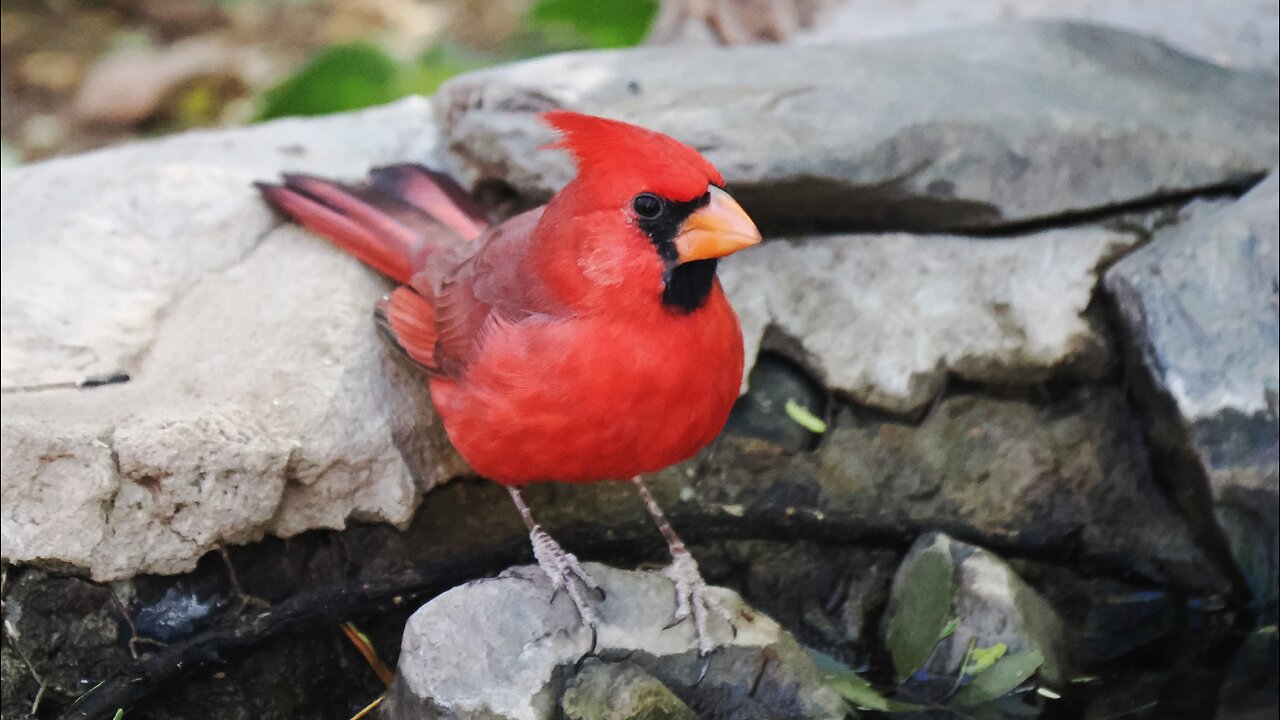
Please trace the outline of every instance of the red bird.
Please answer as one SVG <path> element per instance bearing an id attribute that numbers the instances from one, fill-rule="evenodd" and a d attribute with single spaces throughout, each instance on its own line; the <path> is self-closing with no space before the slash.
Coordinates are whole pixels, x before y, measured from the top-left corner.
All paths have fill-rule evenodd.
<path id="1" fill-rule="evenodd" d="M 721 174 L 695 150 L 667 136 L 625 123 L 561 110 L 540 116 L 562 136 L 556 146 L 574 157 L 579 174 L 546 204 L 490 228 L 480 208 L 448 177 L 415 165 L 375 169 L 369 185 L 354 188 L 308 176 L 286 175 L 282 185 L 259 185 L 269 203 L 402 285 L 378 302 L 375 316 L 385 336 L 428 371 L 431 397 L 453 444 L 478 474 L 506 485 L 528 528 L 537 560 L 557 589 L 566 589 L 584 621 L 594 626 L 598 616 L 587 598 L 596 581 L 535 522 L 519 491 L 527 483 L 632 479 L 670 547 L 673 563 L 662 572 L 676 584 L 676 622 L 692 616 L 702 653 L 712 649 L 706 631 L 707 611 L 728 615 L 708 598 L 698 567 L 639 477 L 692 457 L 721 431 L 737 396 L 743 372 L 743 343 L 739 323 L 716 278 L 717 259 L 760 242 L 760 233 L 742 208 L 724 190 Z"/>

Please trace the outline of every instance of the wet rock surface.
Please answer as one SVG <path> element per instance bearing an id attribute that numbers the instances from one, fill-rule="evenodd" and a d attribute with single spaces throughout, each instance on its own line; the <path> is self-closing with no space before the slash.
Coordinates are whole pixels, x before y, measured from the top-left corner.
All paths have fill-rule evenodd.
<path id="1" fill-rule="evenodd" d="M 1015 23 L 852 45 L 639 50 L 566 54 L 462 76 L 445 85 L 433 98 L 449 161 L 470 183 L 504 183 L 530 199 L 545 199 L 572 175 L 568 159 L 535 152 L 553 137 L 534 119 L 537 112 L 557 106 L 613 116 L 667 132 L 704 152 L 719 167 L 735 194 L 766 230 L 784 228 L 946 230 L 995 228 L 1096 210 L 1223 185 L 1238 185 L 1271 169 L 1277 158 L 1276 82 L 1269 73 L 1228 70 L 1184 55 L 1144 37 L 1104 27 L 1064 23 Z M 717 72 L 687 72 L 713 66 Z"/>
<path id="2" fill-rule="evenodd" d="M 1218 528 L 1264 613 L 1274 618 L 1277 599 L 1280 498 L 1277 405 L 1280 329 L 1277 312 L 1280 255 L 1280 179 L 1274 174 L 1237 201 L 1191 206 L 1183 223 L 1159 231 L 1149 245 L 1127 257 L 1108 272 L 1106 282 L 1133 347 L 1133 366 L 1155 425 L 1154 436 L 1180 487 L 1178 498 L 1193 506 L 1209 495 Z"/>
<path id="3" fill-rule="evenodd" d="M 585 567 L 601 585 L 606 598 L 596 604 L 602 619 L 595 640 L 566 597 L 553 598 L 552 587 L 539 567 L 528 566 L 453 589 L 424 606 L 409 621 L 402 644 L 397 678 L 381 715 L 390 719 L 423 717 L 528 719 L 550 717 L 556 705 L 565 703 L 582 717 L 607 717 L 605 707 L 590 708 L 592 687 L 624 678 L 647 687 L 653 702 L 671 706 L 675 698 L 701 716 L 751 717 L 841 717 L 844 713 L 842 699 L 822 682 L 820 674 L 798 644 L 772 620 L 747 608 L 733 592 L 714 588 L 713 597 L 733 613 L 736 633 L 718 616 L 709 628 L 720 649 L 706 658 L 700 657 L 690 623 L 667 627 L 675 609 L 673 584 L 656 574 L 620 571 L 594 563 Z M 594 664 L 584 677 L 574 667 L 588 654 L 606 663 L 625 661 L 628 669 L 621 669 L 612 681 L 599 676 L 609 670 Z M 743 673 L 757 676 L 754 686 L 742 684 Z"/>

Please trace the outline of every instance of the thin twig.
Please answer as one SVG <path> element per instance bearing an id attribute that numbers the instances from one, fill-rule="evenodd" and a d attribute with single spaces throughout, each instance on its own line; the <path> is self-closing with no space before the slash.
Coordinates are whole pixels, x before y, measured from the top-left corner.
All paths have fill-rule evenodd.
<path id="1" fill-rule="evenodd" d="M 30 713 L 33 717 L 37 715 L 41 702 L 46 692 L 48 685 L 48 681 L 42 681 L 32 703 L 30 710 Z"/>
<path id="2" fill-rule="evenodd" d="M 340 627 L 345 636 L 358 651 L 378 676 L 385 686 L 389 688 L 394 678 L 394 673 L 381 659 L 367 637 L 352 623 L 348 621 L 343 623 Z"/>

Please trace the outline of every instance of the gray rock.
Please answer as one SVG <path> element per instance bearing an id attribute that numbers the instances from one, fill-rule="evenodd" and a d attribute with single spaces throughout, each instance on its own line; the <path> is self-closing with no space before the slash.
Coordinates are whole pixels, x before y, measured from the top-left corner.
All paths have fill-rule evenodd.
<path id="1" fill-rule="evenodd" d="M 1088 314 L 1101 268 L 1137 241 L 1133 235 L 1089 228 L 1050 231 L 995 241 L 951 236 L 874 235 L 771 242 L 724 262 L 721 280 L 742 321 L 748 367 L 764 343 L 803 360 L 825 385 L 864 404 L 896 413 L 917 413 L 938 396 L 950 374 L 969 381 L 998 384 L 1037 382 L 1062 375 L 1091 380 L 1101 379 L 1113 366 L 1113 348 Z"/>
<path id="2" fill-rule="evenodd" d="M 805 227 L 926 230 L 1000 227 L 1233 183 L 1267 171 L 1277 163 L 1277 86 L 1274 74 L 1228 70 L 1181 54 L 1157 42 L 1114 29 L 1066 23 L 1010 24 L 854 45 L 657 49 L 564 54 L 466 75 L 448 82 L 433 99 L 451 162 L 472 182 L 500 180 L 530 198 L 542 200 L 571 177 L 568 158 L 536 150 L 552 137 L 533 114 L 557 106 L 613 116 L 672 134 L 701 150 L 719 167 L 743 204 L 768 229 Z"/>
<path id="3" fill-rule="evenodd" d="M 425 717 L 530 720 L 553 717 L 566 685 L 580 688 L 574 667 L 592 648 L 591 630 L 582 624 L 566 595 L 556 596 L 541 569 L 531 565 L 456 588 L 431 601 L 412 616 L 405 631 L 396 678 L 383 709 L 383 717 L 393 720 Z M 844 718 L 843 701 L 822 681 L 820 673 L 797 643 L 772 620 L 748 609 L 734 592 L 716 588 L 711 592 L 736 615 L 736 634 L 717 616 L 710 627 L 721 647 L 707 658 L 700 658 L 689 622 L 667 628 L 675 606 L 671 582 L 653 573 L 623 571 L 590 563 L 587 570 L 601 583 L 607 598 L 598 604 L 602 618 L 594 654 L 608 664 L 626 660 L 653 676 L 700 716 L 827 718 Z"/>
<path id="4" fill-rule="evenodd" d="M 1134 352 L 1135 368 L 1156 423 L 1153 435 L 1190 511 L 1202 512 L 1206 483 L 1216 521 L 1256 599 L 1274 609 L 1277 599 L 1280 498 L 1277 404 L 1280 340 L 1277 289 L 1280 285 L 1280 177 L 1274 174 L 1235 203 L 1193 205 L 1185 222 L 1159 231 L 1152 243 L 1123 260 L 1107 273 L 1106 286 L 1114 298 Z"/>
<path id="5" fill-rule="evenodd" d="M 941 399 L 920 422 L 899 421 L 851 408 L 838 414 L 815 452 L 780 459 L 775 448 L 742 440 L 725 440 L 713 448 L 714 463 L 703 463 L 697 479 L 682 477 L 679 468 L 667 474 L 671 481 L 654 487 L 659 501 L 674 517 L 698 507 L 703 525 L 714 524 L 707 515 L 783 524 L 835 533 L 846 541 L 888 537 L 909 539 L 929 530 L 942 530 L 995 549 L 1018 548 L 1021 553 L 1069 553 L 1078 567 L 1132 574 L 1155 584 L 1213 594 L 1227 591 L 1224 573 L 1150 475 L 1142 434 L 1117 388 L 1080 388 L 1054 396 L 1041 389 L 1006 398 L 966 394 Z M 599 516 L 613 512 L 607 504 L 591 510 Z M 575 510 L 591 518 L 585 506 Z"/>
<path id="6" fill-rule="evenodd" d="M 1280 70 L 1280 20 L 1274 0 L 1075 0 L 1069 3 L 1058 0 L 967 0 L 961 3 L 950 0 L 844 0 L 812 24 L 812 29 L 798 33 L 793 41 L 803 43 L 856 41 L 905 36 L 1016 19 L 1060 19 L 1092 22 L 1122 28 L 1159 39 L 1185 51 L 1225 66 Z"/>
<path id="7" fill-rule="evenodd" d="M 342 527 L 349 517 L 403 524 L 410 518 L 422 491 L 459 471 L 417 374 L 396 365 L 375 337 L 369 309 L 387 285 L 357 262 L 296 227 L 280 227 L 250 184 L 286 169 L 355 177 L 372 164 L 425 158 L 433 148 L 434 134 L 425 101 L 413 98 L 381 109 L 317 120 L 287 121 L 236 130 L 194 133 L 6 171 L 0 184 L 4 241 L 0 378 L 4 391 L 2 517 L 3 558 L 13 562 L 56 562 L 87 570 L 97 579 L 185 571 L 215 544 L 248 542 L 269 532 L 287 537 L 315 527 Z M 87 380 L 124 375 L 128 382 L 82 388 Z"/>
<path id="8" fill-rule="evenodd" d="M 886 645 L 897 661 L 907 644 L 917 641 L 910 636 L 919 629 L 932 631 L 919 638 L 925 642 L 910 654 L 925 661 L 920 668 L 898 668 L 908 683 L 933 685 L 949 695 L 964 669 L 972 669 L 973 652 L 1005 646 L 997 663 L 1026 651 L 1036 652 L 1044 659 L 1037 672 L 1051 682 L 1060 682 L 1070 662 L 1063 623 L 1051 606 L 995 554 L 936 532 L 920 537 L 902 562 L 896 574 L 885 619 Z M 917 600 L 920 593 L 937 593 L 938 609 L 944 611 L 929 617 Z M 976 678 L 984 672 L 995 672 L 995 665 L 986 670 L 965 673 Z"/>

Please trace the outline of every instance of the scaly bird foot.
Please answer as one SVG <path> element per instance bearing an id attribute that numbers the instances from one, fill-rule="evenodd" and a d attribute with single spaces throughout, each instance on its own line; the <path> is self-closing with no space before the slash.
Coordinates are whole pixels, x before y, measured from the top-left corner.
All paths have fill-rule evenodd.
<path id="1" fill-rule="evenodd" d="M 659 573 L 671 580 L 675 586 L 676 606 L 670 627 L 692 617 L 700 655 L 706 656 L 716 647 L 708 631 L 707 624 L 709 613 L 713 612 L 727 622 L 735 635 L 737 631 L 732 613 L 721 603 L 707 594 L 707 585 L 700 573 L 697 563 L 689 551 L 673 552 L 673 562 Z"/>
<path id="2" fill-rule="evenodd" d="M 535 556 L 540 566 L 551 582 L 554 590 L 553 597 L 562 590 L 566 592 L 574 604 L 583 622 L 594 629 L 599 624 L 599 616 L 587 595 L 592 592 L 599 592 L 600 586 L 582 566 L 574 555 L 566 551 L 539 526 L 535 525 L 531 531 L 530 536 Z"/>

